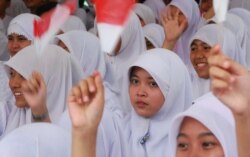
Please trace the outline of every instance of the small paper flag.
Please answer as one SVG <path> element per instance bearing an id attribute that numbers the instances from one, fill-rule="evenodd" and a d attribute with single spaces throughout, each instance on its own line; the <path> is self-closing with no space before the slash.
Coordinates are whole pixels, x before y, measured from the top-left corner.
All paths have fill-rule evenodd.
<path id="1" fill-rule="evenodd" d="M 226 19 L 227 9 L 228 11 L 229 0 L 213 0 L 213 4 L 215 13 L 215 18 L 217 23 L 221 23 L 225 21 Z"/>
<path id="2" fill-rule="evenodd" d="M 60 28 L 68 18 L 76 9 L 76 1 L 74 0 L 67 0 L 64 4 L 60 5 L 57 5 L 57 7 L 51 11 L 48 12 L 42 15 L 40 20 L 34 20 L 34 27 L 35 43 L 36 49 L 39 56 L 41 55 L 44 50 L 44 49 L 49 43 L 51 39 L 60 29 Z"/>
<path id="3" fill-rule="evenodd" d="M 134 2 L 134 0 L 94 0 L 94 1 L 96 8 L 96 12 L 97 26 L 100 40 L 102 48 L 103 51 L 107 53 L 112 54 L 112 52 L 118 41 L 121 34 L 132 9 Z"/>

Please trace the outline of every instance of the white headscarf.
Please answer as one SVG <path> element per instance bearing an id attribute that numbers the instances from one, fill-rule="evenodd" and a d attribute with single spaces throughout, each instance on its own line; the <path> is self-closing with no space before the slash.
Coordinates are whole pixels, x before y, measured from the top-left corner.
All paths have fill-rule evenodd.
<path id="1" fill-rule="evenodd" d="M 130 110 L 130 106 L 127 106 L 129 100 L 127 100 L 128 96 L 127 87 L 128 89 L 128 82 L 124 81 L 124 78 L 126 78 L 126 72 L 128 68 L 129 65 L 132 64 L 139 55 L 146 50 L 146 47 L 144 38 L 141 25 L 139 20 L 137 16 L 133 13 L 132 13 L 126 26 L 125 27 L 123 32 L 121 36 L 121 47 L 119 51 L 119 54 L 115 56 L 110 56 L 106 55 L 107 73 L 105 79 L 112 87 L 115 90 L 120 92 L 119 97 L 121 101 L 124 111 L 126 111 Z"/>
<path id="2" fill-rule="evenodd" d="M 104 78 L 106 71 L 106 66 L 104 57 L 104 53 L 102 52 L 99 39 L 95 36 L 85 31 L 71 31 L 57 36 L 57 38 L 63 42 L 67 47 L 69 49 L 70 53 L 72 53 L 80 63 L 83 69 L 84 73 L 88 76 L 92 74 L 95 70 L 98 70 L 102 75 Z"/>
<path id="3" fill-rule="evenodd" d="M 158 156 L 156 157 L 166 156 L 167 152 L 166 152 L 168 145 L 168 132 L 171 120 L 177 114 L 184 111 L 191 105 L 192 97 L 192 91 L 191 84 L 188 71 L 184 64 L 181 60 L 176 54 L 171 51 L 164 49 L 153 49 L 148 51 L 139 57 L 135 63 L 131 65 L 127 76 L 129 79 L 130 72 L 133 67 L 139 67 L 147 71 L 152 77 L 156 82 L 165 98 L 165 102 L 161 108 L 153 117 L 149 118 L 144 118 L 140 116 L 133 110 L 131 112 L 122 122 L 118 122 L 120 138 L 119 142 L 121 143 L 121 151 L 124 156 L 142 157 L 145 156 Z"/>
<path id="4" fill-rule="evenodd" d="M 246 50 L 246 63 L 249 70 L 250 68 L 250 55 L 249 51 L 250 47 L 250 17 L 249 19 L 250 15 L 250 11 L 249 11 L 245 9 L 239 8 L 236 8 L 229 10 L 229 13 L 231 13 L 236 15 L 240 17 L 244 22 L 246 26 L 247 31 L 247 35 L 248 39 L 247 37 L 248 40 L 245 40 L 246 48 L 247 52 Z M 236 22 L 238 27 L 238 23 L 236 21 L 235 23 L 236 25 Z M 241 31 L 243 30 L 238 30 Z M 244 35 L 246 35 L 245 33 Z"/>
<path id="5" fill-rule="evenodd" d="M 250 10 L 250 1 L 248 0 L 230 0 L 229 3 L 229 8 L 244 8 L 248 10 Z"/>
<path id="6" fill-rule="evenodd" d="M 192 106 L 186 111 L 182 113 L 175 117 L 170 128 L 169 137 L 169 149 L 170 154 L 167 155 L 170 157 L 176 157 L 177 143 L 177 141 L 176 141 L 179 131 L 182 122 L 185 117 L 190 117 L 200 122 L 201 123 L 211 131 L 218 140 L 220 143 L 223 149 L 224 153 L 224 157 L 238 157 L 237 148 L 235 121 L 231 111 L 214 96 L 212 94 L 208 94 L 196 100 L 193 106 Z"/>
<path id="7" fill-rule="evenodd" d="M 146 5 L 150 8 L 151 8 L 154 13 L 156 18 L 157 18 L 158 21 L 160 21 L 161 12 L 163 11 L 166 6 L 165 5 L 163 1 L 161 0 L 147 0 L 143 3 Z"/>
<path id="8" fill-rule="evenodd" d="M 82 8 L 77 8 L 77 9 L 74 14 L 76 16 L 80 18 L 82 22 L 86 25 L 87 21 L 87 15 L 86 11 Z"/>
<path id="9" fill-rule="evenodd" d="M 8 40 L 6 36 L 3 32 L 0 31 L 0 48 L 1 46 L 0 53 L 0 61 L 5 61 L 9 59 L 10 57 L 8 53 L 7 46 Z"/>
<path id="10" fill-rule="evenodd" d="M 23 13 L 27 13 L 30 12 L 28 8 L 26 7 L 25 3 L 21 0 L 11 0 L 10 8 L 9 6 L 6 10 L 6 12 L 7 14 L 13 17 L 15 17 Z"/>
<path id="11" fill-rule="evenodd" d="M 147 5 L 139 3 L 136 3 L 134 7 L 134 12 L 144 21 L 145 25 L 148 24 L 152 23 L 156 23 L 156 19 L 155 15 L 151 9 L 151 7 L 150 9 Z"/>
<path id="12" fill-rule="evenodd" d="M 84 23 L 83 23 L 79 17 L 75 16 L 70 16 L 68 19 L 61 28 L 61 29 L 64 33 L 74 30 L 79 30 L 86 31 L 86 27 Z"/>
<path id="13" fill-rule="evenodd" d="M 8 28 L 7 34 L 9 35 L 13 33 L 24 36 L 29 40 L 33 42 L 35 38 L 34 35 L 34 31 L 33 22 L 35 19 L 39 19 L 41 18 L 36 15 L 28 13 L 24 13 L 17 16 L 13 19 L 11 21 Z"/>
<path id="14" fill-rule="evenodd" d="M 186 65 L 187 65 L 189 69 L 191 65 L 189 57 L 190 54 L 189 49 L 189 45 L 188 45 L 191 38 L 194 34 L 197 31 L 200 20 L 200 13 L 198 5 L 194 0 L 172 0 L 170 4 L 168 5 L 172 5 L 180 9 L 180 10 L 184 15 L 187 18 L 188 26 L 187 28 L 180 37 L 175 46 L 174 52 L 176 52 L 179 57 L 180 55 L 180 57 Z"/>
<path id="15" fill-rule="evenodd" d="M 152 43 L 155 48 L 161 48 L 163 44 L 165 37 L 165 33 L 163 27 L 161 25 L 155 24 L 151 23 L 153 24 L 148 24 L 143 27 L 143 30 L 145 38 L 146 38 Z"/>
<path id="16" fill-rule="evenodd" d="M 200 40 L 205 43 L 212 47 L 218 44 L 221 46 L 222 50 L 227 56 L 236 61 L 239 62 L 241 61 L 240 56 L 240 52 L 241 50 L 236 41 L 235 35 L 228 29 L 224 27 L 222 27 L 216 24 L 209 24 L 200 28 L 191 39 L 189 43 L 189 50 L 190 52 L 191 45 L 194 40 Z M 197 98 L 210 91 L 210 79 L 203 79 L 198 76 L 196 72 L 192 72 L 192 82 L 193 86 L 194 98 Z"/>
<path id="17" fill-rule="evenodd" d="M 9 60 L 6 64 L 6 71 L 8 72 L 9 68 L 13 68 L 26 79 L 30 78 L 33 71 L 36 70 L 42 73 L 47 87 L 47 106 L 51 121 L 55 122 L 59 119 L 61 114 L 66 110 L 66 106 L 67 98 L 69 92 L 73 85 L 79 82 L 83 75 L 81 72 L 81 68 L 75 59 L 61 48 L 57 46 L 53 45 L 49 45 L 44 52 L 41 57 L 37 57 L 35 46 L 29 46 L 23 49 Z M 6 133 L 20 126 L 30 122 L 31 117 L 29 108 L 17 108 L 13 103 L 13 107 L 6 123 Z"/>
<path id="18" fill-rule="evenodd" d="M 55 125 L 47 123 L 36 123 L 32 124 L 26 125 L 15 130 L 8 135 L 3 139 L 1 140 L 0 145 L 0 151 L 1 157 L 57 157 L 69 157 L 71 153 L 71 134 L 59 127 Z"/>
<path id="19" fill-rule="evenodd" d="M 246 54 L 249 50 L 246 48 L 250 47 L 250 38 L 248 36 L 247 31 L 247 27 L 242 19 L 236 15 L 229 13 L 227 15 L 227 19 L 224 23 L 225 27 L 226 27 L 232 31 L 235 35 L 236 39 L 236 41 L 240 47 L 241 48 L 241 52 L 239 52 L 240 57 L 238 62 L 242 64 L 244 66 L 246 66 Z"/>

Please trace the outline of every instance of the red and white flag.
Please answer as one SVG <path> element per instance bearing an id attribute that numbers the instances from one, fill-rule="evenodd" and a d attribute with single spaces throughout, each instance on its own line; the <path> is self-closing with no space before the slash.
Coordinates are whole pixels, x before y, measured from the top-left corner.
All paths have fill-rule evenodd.
<path id="1" fill-rule="evenodd" d="M 96 8 L 96 12 L 97 26 L 100 40 L 102 48 L 103 51 L 107 53 L 112 53 L 113 50 L 116 45 L 123 30 L 123 28 L 127 21 L 131 11 L 134 4 L 134 0 L 94 0 L 94 3 Z"/>
<path id="2" fill-rule="evenodd" d="M 60 29 L 60 28 L 69 17 L 76 9 L 76 0 L 66 0 L 66 2 L 65 3 L 61 5 L 57 5 L 56 8 L 42 15 L 40 20 L 34 20 L 34 27 L 35 43 L 36 49 L 39 56 L 43 53 L 44 49 L 49 43 L 53 36 L 57 34 Z"/>

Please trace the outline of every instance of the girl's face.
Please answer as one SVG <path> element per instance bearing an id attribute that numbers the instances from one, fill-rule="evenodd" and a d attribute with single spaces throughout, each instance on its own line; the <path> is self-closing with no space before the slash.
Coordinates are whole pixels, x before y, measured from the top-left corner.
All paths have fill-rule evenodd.
<path id="1" fill-rule="evenodd" d="M 31 45 L 31 41 L 26 38 L 25 36 L 16 34 L 13 33 L 13 34 L 8 35 L 8 45 L 7 43 L 8 50 L 10 54 L 10 56 L 14 56 L 17 52 L 26 47 L 30 45 Z"/>
<path id="2" fill-rule="evenodd" d="M 143 117 L 148 118 L 149 118 L 155 115 L 161 108 L 164 103 L 165 99 L 160 89 L 155 81 L 149 73 L 143 69 L 139 67 L 133 67 L 130 76 L 129 94 L 132 105 L 137 114 Z"/>
<path id="3" fill-rule="evenodd" d="M 203 16 L 203 13 L 205 13 L 209 11 L 209 8 L 210 10 L 213 6 L 213 0 L 202 0 L 199 7 L 200 7 L 200 11 Z"/>
<path id="4" fill-rule="evenodd" d="M 179 12 L 178 15 L 178 23 L 179 25 L 185 21 L 188 21 L 186 17 L 180 9 L 175 6 L 171 5 L 169 7 L 171 16 L 174 17 L 175 16 L 177 12 Z M 186 29 L 188 25 L 186 22 Z"/>
<path id="5" fill-rule="evenodd" d="M 183 121 L 181 125 L 179 133 L 177 137 L 177 144 L 176 157 L 194 157 L 198 156 L 207 157 L 224 157 L 224 154 L 223 149 L 220 143 L 217 138 L 213 135 L 213 133 L 202 124 L 198 121 L 192 118 L 186 117 Z"/>
<path id="6" fill-rule="evenodd" d="M 13 69 L 11 67 L 10 71 L 9 86 L 12 92 L 15 97 L 16 101 L 16 106 L 20 108 L 27 107 L 28 107 L 27 103 L 25 99 L 21 89 L 21 85 L 25 79 L 25 78 Z"/>
<path id="7" fill-rule="evenodd" d="M 70 52 L 67 46 L 60 40 L 59 41 L 57 45 L 62 48 L 68 52 Z"/>
<path id="8" fill-rule="evenodd" d="M 208 79 L 209 77 L 209 71 L 208 58 L 210 54 L 211 46 L 199 40 L 194 40 L 191 44 L 191 48 L 190 59 L 192 64 L 195 70 L 200 78 Z"/>

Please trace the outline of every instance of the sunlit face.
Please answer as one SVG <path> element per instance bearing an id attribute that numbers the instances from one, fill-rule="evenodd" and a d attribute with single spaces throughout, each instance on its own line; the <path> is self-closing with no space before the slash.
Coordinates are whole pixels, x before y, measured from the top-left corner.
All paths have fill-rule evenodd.
<path id="1" fill-rule="evenodd" d="M 44 0 L 23 0 L 27 8 L 31 9 L 32 8 L 36 8 L 40 6 L 44 3 Z"/>
<path id="2" fill-rule="evenodd" d="M 59 41 L 57 45 L 65 50 L 70 53 L 70 52 L 67 46 L 60 40 Z"/>
<path id="3" fill-rule="evenodd" d="M 7 43 L 8 50 L 10 54 L 10 56 L 14 56 L 17 53 L 22 49 L 30 45 L 31 45 L 31 41 L 26 38 L 25 36 L 16 34 L 13 33 L 13 34 L 8 35 L 8 45 Z"/>
<path id="4" fill-rule="evenodd" d="M 130 81 L 129 90 L 130 100 L 134 109 L 138 115 L 143 116 L 141 117 L 149 118 L 155 115 L 161 108 L 164 103 L 165 99 L 160 89 L 155 81 L 150 75 L 148 72 L 143 69 L 139 67 L 133 67 L 130 76 Z"/>
<path id="5" fill-rule="evenodd" d="M 177 139 L 177 144 L 176 157 L 224 157 L 224 152 L 222 147 L 220 143 L 213 133 L 211 131 L 198 121 L 192 118 L 186 117 L 185 117 L 181 125 L 179 133 Z"/>
<path id="6" fill-rule="evenodd" d="M 195 70 L 200 78 L 208 79 L 209 77 L 209 69 L 208 58 L 210 55 L 211 46 L 199 40 L 195 40 L 191 43 L 190 54 L 190 59 L 193 66 Z"/>
<path id="7" fill-rule="evenodd" d="M 201 14 L 205 13 L 210 9 L 213 7 L 213 0 L 202 0 L 199 7 L 200 7 L 200 10 Z"/>
<path id="8" fill-rule="evenodd" d="M 16 100 L 16 106 L 20 108 L 27 107 L 28 107 L 27 103 L 25 99 L 21 89 L 21 85 L 25 79 L 25 78 L 13 69 L 10 69 L 10 71 L 9 86 Z"/>
<path id="9" fill-rule="evenodd" d="M 147 50 L 154 49 L 155 48 L 153 44 L 146 38 L 145 38 Z"/>
<path id="10" fill-rule="evenodd" d="M 172 18 L 173 17 L 175 16 L 177 12 L 179 12 L 178 15 L 178 21 L 179 25 L 182 23 L 184 23 L 182 22 L 186 20 L 187 22 L 187 18 L 186 17 L 180 9 L 175 6 L 171 5 L 169 7 L 171 14 Z M 186 22 L 185 30 L 186 29 L 188 25 Z"/>

